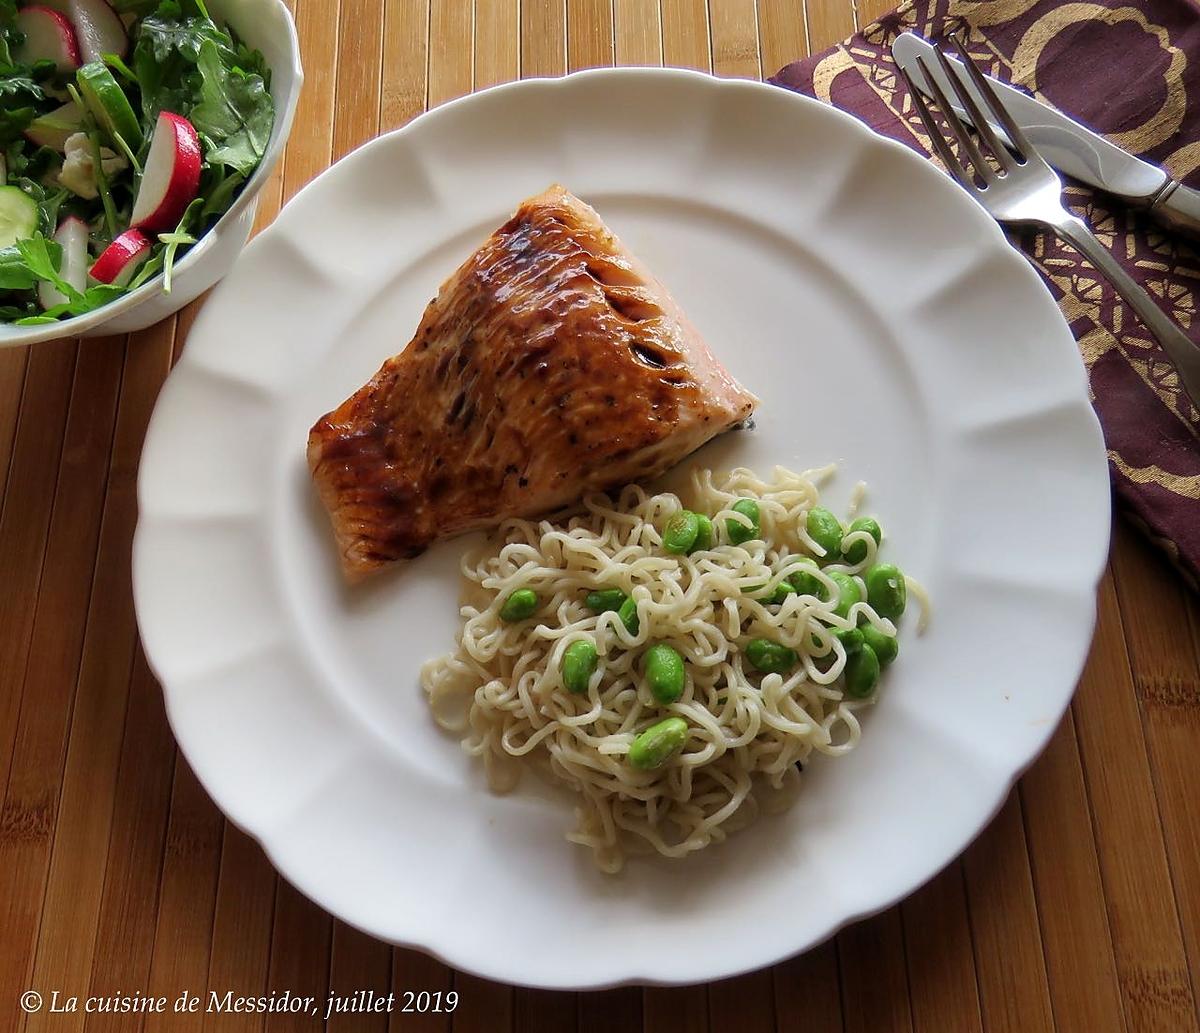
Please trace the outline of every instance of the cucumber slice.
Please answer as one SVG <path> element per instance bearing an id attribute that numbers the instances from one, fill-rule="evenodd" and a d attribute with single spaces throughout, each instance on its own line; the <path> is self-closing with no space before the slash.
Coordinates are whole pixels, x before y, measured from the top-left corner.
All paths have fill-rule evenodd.
<path id="1" fill-rule="evenodd" d="M 19 188 L 12 186 L 0 186 L 0 248 L 9 247 L 19 240 L 32 238 L 38 228 L 39 220 L 39 211 L 36 202 Z"/>
<path id="2" fill-rule="evenodd" d="M 126 96 L 108 68 L 102 62 L 93 62 L 84 65 L 78 69 L 76 76 L 79 89 L 85 104 L 102 128 L 111 136 L 118 133 L 132 151 L 136 152 L 141 145 L 142 137 L 140 124 Z"/>

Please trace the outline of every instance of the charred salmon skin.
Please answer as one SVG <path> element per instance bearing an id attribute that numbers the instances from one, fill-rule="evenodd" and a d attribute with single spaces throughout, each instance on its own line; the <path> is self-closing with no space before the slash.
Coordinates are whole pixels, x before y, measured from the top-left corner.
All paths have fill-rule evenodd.
<path id="1" fill-rule="evenodd" d="M 757 400 L 722 367 L 662 284 L 619 242 L 593 209 L 557 184 L 525 202 L 439 289 L 405 351 L 388 359 L 368 383 L 310 429 L 307 454 L 312 477 L 332 522 L 344 574 L 352 582 L 392 562 L 414 557 L 435 541 L 496 524 L 506 518 L 536 516 L 574 502 L 587 492 L 655 477 L 715 436 L 749 417 Z"/>

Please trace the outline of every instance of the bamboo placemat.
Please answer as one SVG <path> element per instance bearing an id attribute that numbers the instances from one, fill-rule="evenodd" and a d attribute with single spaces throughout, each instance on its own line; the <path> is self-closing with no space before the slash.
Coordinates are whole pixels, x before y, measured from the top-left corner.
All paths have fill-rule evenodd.
<path id="1" fill-rule="evenodd" d="M 0 1030 L 280 1030 L 320 1028 L 307 1016 L 195 1013 L 160 1017 L 19 1011 L 22 991 L 78 997 L 119 993 L 260 996 L 275 990 L 317 997 L 360 990 L 398 994 L 392 1013 L 334 1017 L 330 1030 L 502 1033 L 508 1030 L 847 1033 L 1052 1030 L 1200 1032 L 1200 616 L 1196 603 L 1133 532 L 1118 525 L 1112 561 L 1100 588 L 1098 636 L 1070 716 L 994 822 L 964 857 L 903 904 L 841 933 L 831 943 L 768 970 L 708 986 L 563 995 L 510 988 L 457 973 L 420 954 L 383 945 L 330 918 L 278 878 L 256 845 L 222 819 L 178 755 L 136 637 L 128 580 L 138 455 L 152 403 L 193 319 L 194 306 L 175 319 L 133 336 L 0 352 L 0 938 Z M 507 0 L 294 0 L 309 79 L 283 167 L 262 196 L 260 227 L 311 177 L 363 141 L 457 95 L 503 80 L 610 64 L 672 64 L 755 78 L 843 38 L 883 11 L 887 3 L 840 0 Z M 455 989 L 461 1002 L 453 1015 L 403 1013 L 402 992 Z M 867 878 L 887 858 L 849 858 L 848 877 Z"/>

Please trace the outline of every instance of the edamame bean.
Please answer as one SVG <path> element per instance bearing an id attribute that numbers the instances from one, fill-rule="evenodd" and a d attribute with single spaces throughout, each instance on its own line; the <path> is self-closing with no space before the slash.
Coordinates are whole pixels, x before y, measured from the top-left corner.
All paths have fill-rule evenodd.
<path id="1" fill-rule="evenodd" d="M 680 555 L 686 554 L 692 549 L 699 534 L 699 520 L 697 514 L 688 510 L 683 510 L 676 513 L 668 520 L 662 535 L 663 548 L 669 553 Z"/>
<path id="2" fill-rule="evenodd" d="M 894 564 L 877 564 L 867 571 L 864 579 L 867 586 L 867 600 L 879 616 L 894 620 L 904 612 L 906 601 L 906 584 L 901 571 Z"/>
<path id="3" fill-rule="evenodd" d="M 806 520 L 806 528 L 809 537 L 824 550 L 824 558 L 828 560 L 835 558 L 840 554 L 840 547 L 843 531 L 840 521 L 831 511 L 823 507 L 815 507 L 808 512 Z"/>
<path id="4" fill-rule="evenodd" d="M 847 693 L 854 698 L 864 698 L 870 695 L 878 680 L 880 672 L 880 663 L 872 648 L 864 644 L 858 652 L 848 658 L 844 669 Z"/>
<path id="5" fill-rule="evenodd" d="M 637 636 L 640 626 L 640 620 L 636 603 L 633 598 L 629 596 L 618 609 L 618 617 L 631 636 Z"/>
<path id="6" fill-rule="evenodd" d="M 685 684 L 685 672 L 684 661 L 680 653 L 668 644 L 659 643 L 649 648 L 645 655 L 644 671 L 647 683 L 654 698 L 661 704 L 669 704 L 679 699 L 683 692 Z"/>
<path id="7" fill-rule="evenodd" d="M 503 604 L 499 612 L 500 619 L 509 623 L 522 621 L 532 616 L 540 604 L 539 596 L 532 589 L 518 589 L 510 594 Z"/>
<path id="8" fill-rule="evenodd" d="M 688 550 L 688 554 L 711 549 L 714 541 L 714 529 L 711 519 L 705 514 L 695 514 L 698 522 L 698 532 L 692 547 Z"/>
<path id="9" fill-rule="evenodd" d="M 864 641 L 875 653 L 881 667 L 886 667 L 894 661 L 898 654 L 898 636 L 887 635 L 868 623 L 863 625 L 860 629 Z"/>
<path id="10" fill-rule="evenodd" d="M 848 658 L 863 649 L 865 637 L 859 628 L 850 629 L 835 629 L 832 633 L 834 638 L 841 642 Z"/>
<path id="11" fill-rule="evenodd" d="M 630 747 L 628 758 L 630 765 L 638 770 L 649 771 L 659 768 L 681 751 L 686 743 L 689 729 L 686 720 L 677 716 L 671 716 L 651 726 L 637 736 Z"/>
<path id="12" fill-rule="evenodd" d="M 864 644 L 864 637 L 859 629 L 834 629 L 829 629 L 831 637 L 841 642 L 847 657 L 861 650 Z M 830 659 L 835 655 L 832 647 L 823 653 L 817 655 L 817 659 Z M 820 648 L 819 643 L 814 640 L 814 648 Z"/>
<path id="13" fill-rule="evenodd" d="M 748 643 L 745 649 L 746 658 L 754 668 L 765 673 L 785 673 L 796 665 L 798 658 L 796 652 L 790 648 L 764 638 L 755 638 Z"/>
<path id="14" fill-rule="evenodd" d="M 878 546 L 882 539 L 882 530 L 877 521 L 869 517 L 863 517 L 855 520 L 849 526 L 840 546 L 841 554 L 848 563 L 853 564 L 861 563 L 867 556 L 867 544 L 860 539 L 847 544 L 845 538 L 851 534 L 866 531 L 874 540 Z"/>
<path id="15" fill-rule="evenodd" d="M 788 581 L 798 594 L 815 596 L 819 601 L 827 601 L 828 591 L 825 585 L 813 572 L 818 568 L 816 563 L 811 557 L 801 557 L 788 577 Z"/>
<path id="16" fill-rule="evenodd" d="M 743 498 L 734 503 L 731 510 L 749 518 L 752 526 L 747 526 L 741 522 L 730 519 L 726 520 L 727 539 L 731 544 L 738 545 L 761 537 L 760 510 L 757 502 L 751 499 Z"/>
<path id="17" fill-rule="evenodd" d="M 560 668 L 563 685 L 570 693 L 579 694 L 587 692 L 591 676 L 595 672 L 598 662 L 597 650 L 593 642 L 587 639 L 580 639 L 573 642 L 564 650 Z"/>
<path id="18" fill-rule="evenodd" d="M 786 581 L 778 584 L 769 597 L 759 599 L 765 605 L 779 605 L 790 595 L 795 593 L 794 587 Z M 753 585 L 742 588 L 741 593 L 747 595 L 755 595 L 766 588 L 766 583 L 758 583 Z"/>
<path id="19" fill-rule="evenodd" d="M 837 602 L 833 612 L 842 618 L 847 618 L 851 607 L 862 600 L 862 593 L 856 580 L 848 574 L 838 571 L 828 573 L 829 578 L 834 582 L 838 589 Z"/>
<path id="20" fill-rule="evenodd" d="M 771 605 L 778 605 L 783 603 L 789 595 L 796 594 L 795 588 L 787 581 L 782 581 L 776 588 L 768 601 Z"/>
<path id="21" fill-rule="evenodd" d="M 620 589 L 605 589 L 589 592 L 585 601 L 587 607 L 596 614 L 613 611 L 619 611 L 627 598 L 626 594 Z"/>

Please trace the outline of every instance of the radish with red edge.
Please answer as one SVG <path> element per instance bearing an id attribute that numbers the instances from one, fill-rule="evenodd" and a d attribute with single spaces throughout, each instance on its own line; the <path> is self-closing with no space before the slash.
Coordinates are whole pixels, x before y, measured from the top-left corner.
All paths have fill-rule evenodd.
<path id="1" fill-rule="evenodd" d="M 161 112 L 158 117 L 131 217 L 132 226 L 156 232 L 174 229 L 188 205 L 196 196 L 201 175 L 202 155 L 199 139 L 193 126 L 185 117 L 168 112 Z"/>
<path id="2" fill-rule="evenodd" d="M 128 34 L 120 15 L 104 0 L 42 0 L 44 5 L 66 15 L 74 27 L 83 62 L 100 61 L 104 54 L 113 54 L 124 59 L 128 53 Z"/>
<path id="3" fill-rule="evenodd" d="M 85 291 L 88 274 L 88 247 L 89 230 L 87 224 L 75 216 L 67 216 L 60 224 L 54 235 L 54 239 L 62 247 L 62 255 L 59 266 L 59 273 L 63 280 L 80 292 Z M 38 287 L 38 296 L 43 309 L 49 309 L 64 303 L 69 299 L 48 281 L 41 281 Z"/>
<path id="4" fill-rule="evenodd" d="M 44 146 L 60 152 L 65 150 L 66 139 L 82 130 L 83 109 L 75 102 L 70 101 L 53 111 L 34 119 L 24 131 L 25 137 L 37 146 Z"/>
<path id="5" fill-rule="evenodd" d="M 13 51 L 19 63 L 30 65 L 41 60 L 51 60 L 60 73 L 70 72 L 81 65 L 81 51 L 72 22 L 62 13 L 47 6 L 35 5 L 23 9 L 16 14 L 15 26 L 24 36 L 24 42 Z"/>
<path id="6" fill-rule="evenodd" d="M 129 229 L 118 236 L 100 255 L 92 266 L 90 272 L 91 277 L 101 283 L 119 286 L 126 286 L 134 276 L 139 268 L 151 256 L 152 242 L 137 229 Z"/>

